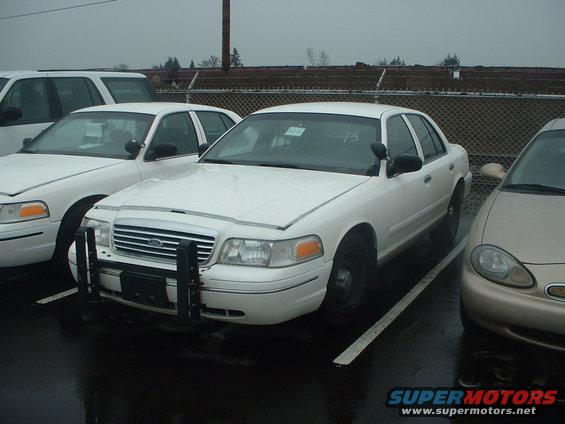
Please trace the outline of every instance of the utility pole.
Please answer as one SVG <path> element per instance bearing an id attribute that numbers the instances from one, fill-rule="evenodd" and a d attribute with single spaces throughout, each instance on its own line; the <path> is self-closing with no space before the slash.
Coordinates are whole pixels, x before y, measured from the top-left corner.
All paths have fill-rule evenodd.
<path id="1" fill-rule="evenodd" d="M 230 69 L 230 0 L 223 0 L 222 23 L 223 28 L 222 33 L 222 68 L 224 72 L 228 72 Z"/>

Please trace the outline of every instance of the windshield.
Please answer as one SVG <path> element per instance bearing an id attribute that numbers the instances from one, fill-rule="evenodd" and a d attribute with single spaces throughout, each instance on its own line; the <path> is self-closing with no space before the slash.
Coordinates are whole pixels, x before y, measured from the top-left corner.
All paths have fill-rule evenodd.
<path id="1" fill-rule="evenodd" d="M 128 141 L 135 140 L 142 143 L 154 118 L 154 115 L 122 112 L 85 112 L 71 114 L 52 126 L 23 148 L 20 152 L 29 153 L 60 154 L 128 159 L 131 155 L 124 148 Z"/>
<path id="2" fill-rule="evenodd" d="M 265 166 L 311 169 L 325 171 L 365 175 L 375 167 L 376 159 L 370 148 L 370 144 L 380 141 L 380 119 L 340 115 L 305 113 L 272 113 L 253 115 L 243 121 L 211 147 L 200 162 L 224 163 Z"/>
<path id="3" fill-rule="evenodd" d="M 5 78 L 0 78 L 0 91 L 2 91 L 2 90 L 5 86 L 9 80 Z"/>
<path id="4" fill-rule="evenodd" d="M 520 157 L 505 180 L 503 188 L 512 189 L 512 188 L 536 191 L 552 191 L 558 193 L 565 190 L 565 130 L 557 130 L 553 131 L 547 131 L 540 134 L 533 140 Z"/>

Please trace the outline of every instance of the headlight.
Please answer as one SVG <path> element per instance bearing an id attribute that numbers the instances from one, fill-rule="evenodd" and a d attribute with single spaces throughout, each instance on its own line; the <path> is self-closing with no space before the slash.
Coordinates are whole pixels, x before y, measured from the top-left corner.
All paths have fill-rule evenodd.
<path id="1" fill-rule="evenodd" d="M 509 286 L 521 288 L 528 288 L 533 286 L 535 281 L 529 270 L 516 259 L 506 252 L 499 248 L 491 245 L 480 245 L 474 249 L 471 255 L 471 262 L 476 272 L 485 278 L 497 283 Z"/>
<path id="2" fill-rule="evenodd" d="M 85 226 L 93 228 L 95 233 L 95 240 L 98 245 L 109 246 L 110 228 L 110 224 L 107 222 L 89 218 L 85 217 L 82 222 L 81 226 Z"/>
<path id="3" fill-rule="evenodd" d="M 323 249 L 321 241 L 318 236 L 308 236 L 303 238 L 288 240 L 276 241 L 237 239 L 230 239 L 225 242 L 220 253 L 219 263 L 231 265 L 239 265 L 276 268 L 289 266 L 308 261 L 319 257 L 323 255 Z"/>
<path id="4" fill-rule="evenodd" d="M 11 223 L 34 220 L 49 217 L 49 211 L 48 207 L 44 202 L 38 201 L 32 201 L 34 202 L 29 202 L 10 204 L 4 204 L 0 205 L 0 224 L 4 224 Z"/>

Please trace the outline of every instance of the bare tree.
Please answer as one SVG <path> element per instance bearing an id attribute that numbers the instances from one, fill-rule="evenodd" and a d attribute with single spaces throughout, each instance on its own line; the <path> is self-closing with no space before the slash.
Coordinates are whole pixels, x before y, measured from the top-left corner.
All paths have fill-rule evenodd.
<path id="1" fill-rule="evenodd" d="M 212 55 L 207 59 L 203 60 L 198 66 L 204 68 L 219 68 L 220 66 L 220 58 L 214 55 Z"/>
<path id="2" fill-rule="evenodd" d="M 325 51 L 323 50 L 319 52 L 318 59 L 318 66 L 329 66 L 330 64 L 329 54 Z"/>
<path id="3" fill-rule="evenodd" d="M 306 55 L 308 62 L 311 66 L 326 66 L 330 65 L 330 60 L 329 55 L 325 50 L 317 51 L 313 48 L 308 48 L 306 51 Z"/>

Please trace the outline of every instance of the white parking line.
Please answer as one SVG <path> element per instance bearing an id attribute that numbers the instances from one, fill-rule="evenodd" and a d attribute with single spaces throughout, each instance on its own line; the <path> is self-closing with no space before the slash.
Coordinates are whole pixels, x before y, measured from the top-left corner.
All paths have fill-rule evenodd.
<path id="1" fill-rule="evenodd" d="M 407 308 L 428 286 L 459 254 L 465 247 L 468 238 L 466 237 L 445 257 L 419 282 L 379 320 L 333 361 L 336 365 L 349 365 Z"/>
<path id="2" fill-rule="evenodd" d="M 46 304 L 63 298 L 74 294 L 78 292 L 78 288 L 75 288 L 68 290 L 54 295 L 40 300 L 36 301 L 36 303 L 41 304 Z"/>

